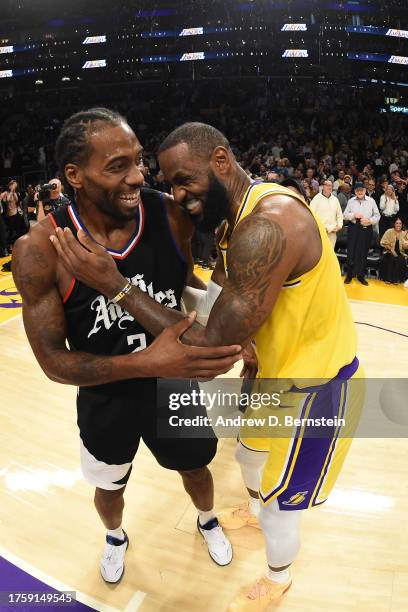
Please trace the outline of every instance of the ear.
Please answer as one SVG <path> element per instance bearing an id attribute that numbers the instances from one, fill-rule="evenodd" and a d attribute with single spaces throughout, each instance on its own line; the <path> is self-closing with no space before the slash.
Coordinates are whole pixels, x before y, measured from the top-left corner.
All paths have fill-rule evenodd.
<path id="1" fill-rule="evenodd" d="M 82 188 L 82 172 L 80 168 L 75 164 L 70 164 L 65 165 L 65 176 L 67 181 L 71 187 L 75 190 Z"/>
<path id="2" fill-rule="evenodd" d="M 214 150 L 211 157 L 210 165 L 215 174 L 222 175 L 226 175 L 230 171 L 231 165 L 230 152 L 226 148 L 222 146 L 217 146 Z"/>

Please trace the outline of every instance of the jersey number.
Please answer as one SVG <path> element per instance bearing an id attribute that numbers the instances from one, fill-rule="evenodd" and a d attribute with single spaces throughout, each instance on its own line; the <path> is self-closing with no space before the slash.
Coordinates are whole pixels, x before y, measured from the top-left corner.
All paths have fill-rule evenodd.
<path id="1" fill-rule="evenodd" d="M 134 353 L 144 350 L 147 346 L 146 339 L 146 335 L 144 334 L 137 334 L 135 335 L 131 335 L 127 337 L 127 340 L 128 346 L 132 346 L 138 342 L 138 346 L 131 352 Z"/>

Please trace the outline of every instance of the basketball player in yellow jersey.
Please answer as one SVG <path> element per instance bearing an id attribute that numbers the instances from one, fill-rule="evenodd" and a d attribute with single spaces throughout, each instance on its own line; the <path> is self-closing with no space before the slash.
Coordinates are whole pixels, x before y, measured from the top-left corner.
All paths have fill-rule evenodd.
<path id="1" fill-rule="evenodd" d="M 221 244 L 225 259 L 225 275 L 217 273 L 213 280 L 224 286 L 210 289 L 212 297 L 202 296 L 197 302 L 197 311 L 204 321 L 214 300 L 206 327 L 196 325 L 183 336 L 183 342 L 205 345 L 249 344 L 254 339 L 259 366 L 257 384 L 262 384 L 263 379 L 284 379 L 293 381 L 284 398 L 292 413 L 301 418 L 332 417 L 336 424 L 325 429 L 324 438 L 308 437 L 308 425 L 294 426 L 292 435 L 284 438 L 253 438 L 244 432 L 236 453 L 251 500 L 249 505 L 225 514 L 225 524 L 232 528 L 248 524 L 261 527 L 265 538 L 268 567 L 266 575 L 240 593 L 230 605 L 230 610 L 241 611 L 262 610 L 284 593 L 291 585 L 289 569 L 300 548 L 299 523 L 301 510 L 323 503 L 334 485 L 350 444 L 337 421 L 350 412 L 350 380 L 357 373 L 356 335 L 337 260 L 323 227 L 310 210 L 300 194 L 278 185 L 252 182 L 237 162 L 226 138 L 213 127 L 198 122 L 180 126 L 166 138 L 159 149 L 159 161 L 166 180 L 172 184 L 175 203 L 188 210 L 197 228 L 210 231 L 224 219 L 228 222 Z M 60 236 L 59 254 L 73 275 L 111 299 L 126 287 L 126 295 L 120 304 L 155 336 L 183 315 L 165 308 L 135 287 L 129 289 L 107 252 L 82 233 L 79 238 L 89 251 L 85 252 L 70 235 Z M 305 386 L 304 379 L 318 379 L 322 384 Z"/>

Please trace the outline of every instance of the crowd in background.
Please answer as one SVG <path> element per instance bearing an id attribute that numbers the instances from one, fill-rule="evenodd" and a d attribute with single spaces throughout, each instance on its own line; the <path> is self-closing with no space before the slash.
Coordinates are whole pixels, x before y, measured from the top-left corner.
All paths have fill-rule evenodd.
<path id="1" fill-rule="evenodd" d="M 0 199 L 2 210 L 0 225 L 0 255 L 11 249 L 13 241 L 26 230 L 37 215 L 34 199 L 34 184 L 48 181 L 55 173 L 53 148 L 63 121 L 74 112 L 95 105 L 115 108 L 127 118 L 145 148 L 145 180 L 147 185 L 160 190 L 168 190 L 157 163 L 156 151 L 162 139 L 171 129 L 185 121 L 197 120 L 211 123 L 226 134 L 239 163 L 252 178 L 271 181 L 293 178 L 300 182 L 309 201 L 322 192 L 325 183 L 332 182 L 332 193 L 337 197 L 343 213 L 354 192 L 356 183 L 363 183 L 367 196 L 374 198 L 380 214 L 379 224 L 374 228 L 379 240 L 400 219 L 404 230 L 408 225 L 408 167 L 407 116 L 378 112 L 379 94 L 349 89 L 344 97 L 327 88 L 314 88 L 313 83 L 289 84 L 253 79 L 227 81 L 214 80 L 205 82 L 150 83 L 134 86 L 118 86 L 45 92 L 38 91 L 29 96 L 15 95 L 4 103 L 0 112 Z M 208 241 L 198 238 L 195 258 L 210 266 L 212 259 Z M 19 182 L 10 196 L 13 178 Z M 3 236 L 6 229 L 8 236 L 5 245 Z"/>

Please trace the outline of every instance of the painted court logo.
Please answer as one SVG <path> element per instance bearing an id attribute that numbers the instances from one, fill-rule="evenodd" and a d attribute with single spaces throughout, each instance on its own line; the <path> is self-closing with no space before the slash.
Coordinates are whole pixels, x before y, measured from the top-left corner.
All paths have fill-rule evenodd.
<path id="1" fill-rule="evenodd" d="M 0 291 L 0 308 L 8 309 L 17 308 L 21 308 L 22 304 L 20 296 L 18 291 L 16 291 L 14 287 L 10 287 Z M 16 299 L 11 296 L 18 296 L 18 299 Z"/>

